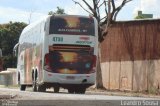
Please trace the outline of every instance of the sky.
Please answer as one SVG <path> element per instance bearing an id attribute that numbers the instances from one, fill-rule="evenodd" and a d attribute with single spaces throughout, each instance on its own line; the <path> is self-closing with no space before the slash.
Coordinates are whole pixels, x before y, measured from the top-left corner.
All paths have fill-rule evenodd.
<path id="1" fill-rule="evenodd" d="M 0 0 L 0 24 L 4 24 L 10 22 L 10 21 L 15 22 L 20 22 L 31 23 L 47 15 L 49 11 L 55 11 L 57 10 L 57 6 L 64 9 L 66 14 L 73 15 L 88 15 L 88 13 L 82 9 L 79 5 L 75 5 L 72 0 Z M 129 20 L 133 20 L 138 10 L 142 10 L 143 12 L 144 13 L 149 14 L 153 14 L 154 18 L 160 18 L 160 8 L 159 3 L 160 5 L 160 0 L 132 0 L 132 1 L 125 5 L 120 12 L 117 17 L 117 20 L 124 20 L 122 21 Z M 115 0 L 117 2 L 117 6 L 122 0 Z M 82 0 L 76 0 L 79 1 L 84 7 Z M 86 0 L 87 2 L 92 3 L 91 0 Z M 104 15 L 104 12 L 102 11 L 101 14 Z M 100 0 L 102 1 L 104 0 Z M 103 10 L 105 9 L 101 9 Z"/>

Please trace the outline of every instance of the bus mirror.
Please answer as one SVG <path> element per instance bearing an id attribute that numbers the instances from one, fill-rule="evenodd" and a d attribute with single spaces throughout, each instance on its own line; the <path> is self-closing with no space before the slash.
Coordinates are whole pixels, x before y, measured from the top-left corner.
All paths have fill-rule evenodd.
<path id="1" fill-rule="evenodd" d="M 18 51 L 14 50 L 13 53 L 14 56 L 17 56 L 17 53 L 16 52 Z"/>
<path id="2" fill-rule="evenodd" d="M 0 57 L 2 57 L 2 49 L 0 49 Z"/>
<path id="3" fill-rule="evenodd" d="M 18 43 L 14 46 L 13 51 L 13 55 L 16 56 L 18 55 L 18 51 L 19 43 Z"/>

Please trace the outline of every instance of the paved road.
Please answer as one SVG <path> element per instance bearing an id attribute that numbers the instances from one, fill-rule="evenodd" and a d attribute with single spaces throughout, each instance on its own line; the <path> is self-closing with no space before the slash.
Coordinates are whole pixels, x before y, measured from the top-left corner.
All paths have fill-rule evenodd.
<path id="1" fill-rule="evenodd" d="M 8 106 L 160 106 L 160 101 L 159 103 L 158 99 L 152 98 L 132 97 L 118 96 L 113 96 L 93 94 L 89 93 L 83 94 L 69 94 L 64 91 L 65 92 L 55 93 L 49 91 L 45 93 L 40 92 L 24 91 L 20 91 L 17 89 L 0 88 L 0 99 L 1 105 L 6 106 L 5 104 L 9 104 Z M 2 96 L 4 97 L 2 100 Z"/>

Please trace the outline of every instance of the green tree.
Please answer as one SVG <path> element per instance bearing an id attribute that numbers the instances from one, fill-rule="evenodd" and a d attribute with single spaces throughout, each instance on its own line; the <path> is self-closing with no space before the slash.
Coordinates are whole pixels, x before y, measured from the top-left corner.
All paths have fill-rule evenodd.
<path id="1" fill-rule="evenodd" d="M 59 7 L 57 7 L 57 10 L 55 12 L 51 11 L 47 14 L 49 15 L 60 14 L 66 14 L 64 10 L 65 9 L 63 9 Z"/>
<path id="2" fill-rule="evenodd" d="M 139 15 L 134 18 L 136 19 L 144 19 L 146 18 L 142 15 Z"/>
<path id="3" fill-rule="evenodd" d="M 0 27 L 0 48 L 2 49 L 3 53 L 4 69 L 8 68 L 9 67 L 16 67 L 16 57 L 13 56 L 13 49 L 14 45 L 18 42 L 19 37 L 23 29 L 27 24 L 18 22 L 10 22 L 7 24 L 1 24 Z"/>

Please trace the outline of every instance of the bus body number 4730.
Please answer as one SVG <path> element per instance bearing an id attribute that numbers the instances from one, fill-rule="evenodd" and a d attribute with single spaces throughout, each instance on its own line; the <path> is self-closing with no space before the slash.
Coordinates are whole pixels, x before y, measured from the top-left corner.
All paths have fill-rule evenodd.
<path id="1" fill-rule="evenodd" d="M 58 42 L 63 42 L 63 37 L 53 37 L 53 41 Z"/>

